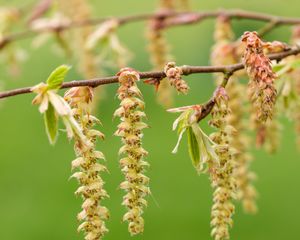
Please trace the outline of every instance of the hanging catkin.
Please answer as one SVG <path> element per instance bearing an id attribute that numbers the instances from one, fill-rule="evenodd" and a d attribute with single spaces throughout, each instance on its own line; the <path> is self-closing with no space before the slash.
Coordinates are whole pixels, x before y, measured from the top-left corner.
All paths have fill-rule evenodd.
<path id="1" fill-rule="evenodd" d="M 142 159 L 149 154 L 142 146 L 143 129 L 149 127 L 141 120 L 145 117 L 144 108 L 144 103 L 142 99 L 142 95 L 136 84 L 136 82 L 140 80 L 139 73 L 132 69 L 124 68 L 118 73 L 120 86 L 118 90 L 118 97 L 121 102 L 119 108 L 115 111 L 114 116 L 120 117 L 121 121 L 115 134 L 117 136 L 121 136 L 123 145 L 118 152 L 125 157 L 120 160 L 120 164 L 125 177 L 125 181 L 121 183 L 120 188 L 125 190 L 127 192 L 123 199 L 123 204 L 128 210 L 122 220 L 129 222 L 128 229 L 132 236 L 143 232 L 144 228 L 144 220 L 142 217 L 144 206 L 147 206 L 147 202 L 145 198 L 150 192 L 148 185 L 149 178 L 144 175 L 145 167 L 149 164 Z"/>

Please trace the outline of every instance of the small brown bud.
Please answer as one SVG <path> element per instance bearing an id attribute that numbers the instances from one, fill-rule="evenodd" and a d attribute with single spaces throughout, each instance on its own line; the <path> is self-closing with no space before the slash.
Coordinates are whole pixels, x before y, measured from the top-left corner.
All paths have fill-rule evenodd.
<path id="1" fill-rule="evenodd" d="M 73 87 L 65 93 L 64 97 L 66 101 L 68 101 L 71 106 L 77 106 L 80 104 L 88 104 L 92 102 L 93 98 L 93 91 L 91 87 Z"/>
<path id="2" fill-rule="evenodd" d="M 181 78 L 182 72 L 181 68 L 177 67 L 175 62 L 170 62 L 165 65 L 164 71 L 166 75 L 170 82 L 171 86 L 174 86 L 178 92 L 185 94 L 187 94 L 189 89 L 189 87 L 185 81 Z"/>

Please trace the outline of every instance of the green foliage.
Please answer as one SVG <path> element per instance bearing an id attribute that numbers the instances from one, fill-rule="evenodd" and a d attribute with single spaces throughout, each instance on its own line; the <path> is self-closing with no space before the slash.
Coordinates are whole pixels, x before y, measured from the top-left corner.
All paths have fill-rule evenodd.
<path id="1" fill-rule="evenodd" d="M 200 157 L 200 160 L 199 164 L 196 169 L 200 172 L 204 172 L 206 164 L 208 164 L 210 160 L 219 164 L 219 158 L 215 151 L 216 144 L 205 134 L 198 124 L 193 124 L 192 127 L 194 133 L 198 144 Z"/>
<path id="2" fill-rule="evenodd" d="M 39 111 L 44 115 L 46 131 L 49 138 L 51 144 L 54 144 L 57 136 L 57 127 L 58 117 L 61 117 L 66 128 L 67 135 L 69 139 L 73 138 L 75 135 L 79 137 L 86 146 L 90 146 L 91 144 L 83 133 L 81 127 L 74 118 L 72 113 L 71 108 L 64 98 L 57 94 L 56 90 L 57 91 L 60 87 L 63 82 L 67 72 L 69 71 L 70 67 L 65 65 L 61 65 L 52 72 L 47 80 L 47 84 L 43 83 L 38 84 L 30 90 L 38 94 L 33 100 L 32 103 L 40 106 L 39 107 Z"/>
<path id="3" fill-rule="evenodd" d="M 204 133 L 197 122 L 197 118 L 196 117 L 199 113 L 201 107 L 194 105 L 196 106 L 191 106 L 167 110 L 170 112 L 182 112 L 182 114 L 174 121 L 173 126 L 173 130 L 178 129 L 178 135 L 179 135 L 177 143 L 172 153 L 176 153 L 184 133 L 187 132 L 188 144 L 188 149 L 191 160 L 193 165 L 198 172 L 201 173 L 205 172 L 207 164 L 211 161 L 218 163 L 219 159 L 215 151 L 216 144 Z"/>
<path id="4" fill-rule="evenodd" d="M 70 69 L 71 67 L 66 65 L 62 65 L 58 67 L 51 73 L 46 82 L 48 86 L 48 90 L 56 90 L 60 88 L 64 80 L 66 75 Z"/>
<path id="5" fill-rule="evenodd" d="M 188 127 L 187 129 L 188 143 L 188 148 L 190 157 L 194 166 L 195 167 L 199 165 L 200 157 L 199 146 L 195 135 L 192 129 L 192 127 Z"/>

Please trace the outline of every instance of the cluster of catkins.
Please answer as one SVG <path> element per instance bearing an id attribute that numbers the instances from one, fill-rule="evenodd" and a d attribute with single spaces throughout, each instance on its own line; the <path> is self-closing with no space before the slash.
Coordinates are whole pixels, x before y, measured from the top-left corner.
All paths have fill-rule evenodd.
<path id="1" fill-rule="evenodd" d="M 255 178 L 255 174 L 250 169 L 252 158 L 249 151 L 249 138 L 246 133 L 247 123 L 245 116 L 247 112 L 247 104 L 246 106 L 247 96 L 243 93 L 247 90 L 244 85 L 240 83 L 239 74 L 235 74 L 229 78 L 230 80 L 227 85 L 227 93 L 229 97 L 228 102 L 228 106 L 231 110 L 231 114 L 227 115 L 226 119 L 229 125 L 232 125 L 236 129 L 235 136 L 232 140 L 231 144 L 237 151 L 234 156 L 236 164 L 234 172 L 234 176 L 237 184 L 237 197 L 242 203 L 244 211 L 248 213 L 255 213 L 257 209 L 255 201 L 257 194 L 252 182 Z M 214 65 L 228 65 L 238 63 L 239 61 L 237 52 L 239 47 L 238 43 L 233 41 L 234 37 L 230 21 L 227 17 L 222 15 L 217 18 L 214 37 L 215 41 L 215 44 L 213 48 L 211 60 Z M 217 85 L 223 80 L 223 74 L 216 74 Z"/>
<path id="2" fill-rule="evenodd" d="M 120 188 L 125 190 L 127 192 L 123 199 L 123 204 L 128 210 L 122 219 L 129 223 L 128 228 L 129 232 L 133 235 L 144 232 L 144 220 L 142 217 L 144 207 L 147 206 L 146 195 L 150 194 L 150 190 L 148 186 L 149 178 L 144 175 L 145 168 L 149 164 L 144 160 L 148 153 L 142 146 L 143 129 L 149 126 L 141 120 L 145 117 L 144 108 L 144 103 L 142 99 L 142 95 L 136 84 L 140 79 L 138 71 L 128 68 L 124 68 L 118 73 L 120 86 L 118 90 L 118 98 L 121 100 L 120 107 L 115 111 L 114 116 L 120 117 L 121 121 L 115 134 L 117 136 L 121 136 L 123 145 L 118 153 L 125 156 L 119 161 L 125 176 L 125 181 L 121 183 Z"/>
<path id="3" fill-rule="evenodd" d="M 147 204 L 145 197 L 150 194 L 150 190 L 148 186 L 149 178 L 144 175 L 145 168 L 149 164 L 143 159 L 148 154 L 146 150 L 142 148 L 142 133 L 143 129 L 149 127 L 141 120 L 146 117 L 144 110 L 144 103 L 142 99 L 142 95 L 136 84 L 140 78 L 138 72 L 132 69 L 126 68 L 120 71 L 118 75 L 120 86 L 118 90 L 118 97 L 121 101 L 120 106 L 113 115 L 120 117 L 121 121 L 115 134 L 122 138 L 123 145 L 118 153 L 125 156 L 119 161 L 126 180 L 120 184 L 120 188 L 125 190 L 126 194 L 123 199 L 123 204 L 128 210 L 122 219 L 129 223 L 128 230 L 133 235 L 143 232 L 144 228 L 143 209 Z M 100 131 L 93 129 L 93 125 L 101 123 L 98 119 L 90 114 L 91 103 L 93 96 L 93 90 L 89 87 L 74 87 L 67 91 L 65 95 L 65 99 L 72 108 L 72 114 L 82 129 L 82 132 L 88 141 L 88 143 L 75 135 L 75 145 L 74 147 L 77 158 L 72 163 L 72 169 L 79 169 L 71 176 L 78 180 L 80 186 L 74 193 L 83 197 L 82 211 L 77 216 L 78 220 L 82 222 L 78 229 L 84 231 L 86 240 L 96 240 L 101 239 L 108 230 L 105 225 L 105 220 L 109 219 L 109 212 L 107 208 L 101 205 L 102 199 L 107 198 L 109 194 L 103 189 L 104 183 L 99 173 L 107 170 L 105 166 L 99 160 L 103 161 L 105 158 L 103 153 L 96 150 L 96 138 L 104 139 L 104 135 Z"/>
<path id="4" fill-rule="evenodd" d="M 256 177 L 250 170 L 251 157 L 249 153 L 247 131 L 247 126 L 244 122 L 247 111 L 243 109 L 247 100 L 244 93 L 246 89 L 238 80 L 244 73 L 236 73 L 227 72 L 220 74 L 215 74 L 218 87 L 212 100 L 211 120 L 209 124 L 218 130 L 210 135 L 210 141 L 207 141 L 206 136 L 196 123 L 191 124 L 185 118 L 194 106 L 188 106 L 168 110 L 172 112 L 185 112 L 174 122 L 174 126 L 179 126 L 179 143 L 183 133 L 187 128 L 189 150 L 193 163 L 197 163 L 196 166 L 206 164 L 214 190 L 211 217 L 212 235 L 215 240 L 229 239 L 229 230 L 233 223 L 232 218 L 235 210 L 234 199 L 241 201 L 245 212 L 254 213 L 258 210 L 255 202 L 257 194 L 252 182 Z M 266 144 L 270 152 L 275 151 L 277 144 L 277 139 L 275 135 L 278 131 L 277 122 L 273 120 L 275 113 L 275 102 L 277 95 L 277 91 L 275 87 L 275 77 L 270 60 L 266 54 L 287 49 L 285 44 L 278 42 L 263 42 L 258 36 L 256 32 L 245 32 L 241 41 L 233 41 L 234 35 L 228 17 L 220 15 L 217 20 L 215 35 L 215 43 L 212 53 L 212 59 L 213 65 L 230 65 L 238 63 L 242 57 L 249 80 L 248 87 L 252 111 L 251 115 L 257 134 L 257 141 L 259 145 Z M 181 81 L 182 69 L 176 67 L 174 63 L 168 63 L 165 67 L 164 71 L 170 82 L 180 92 L 186 93 L 188 87 Z M 200 112 L 205 109 L 200 105 Z M 198 116 L 198 122 L 203 118 Z M 287 69 L 290 74 L 292 69 Z M 227 86 L 228 92 L 224 91 Z M 206 106 L 211 105 L 209 101 Z"/>
<path id="5" fill-rule="evenodd" d="M 90 114 L 90 106 L 93 96 L 93 90 L 89 87 L 74 87 L 67 91 L 65 95 L 66 100 L 72 108 L 73 115 L 81 127 L 83 133 L 89 141 L 89 145 L 88 145 L 75 135 L 75 143 L 74 148 L 77 158 L 72 161 L 72 169 L 79 169 L 71 176 L 78 180 L 80 187 L 76 190 L 75 194 L 83 197 L 82 211 L 78 214 L 77 219 L 82 222 L 77 231 L 84 231 L 86 240 L 100 240 L 108 230 L 105 225 L 105 220 L 109 219 L 109 212 L 107 208 L 101 205 L 101 200 L 108 197 L 107 192 L 103 189 L 104 183 L 99 173 L 107 170 L 105 166 L 98 161 L 103 161 L 105 158 L 103 153 L 96 150 L 96 142 L 97 138 L 103 139 L 104 135 L 100 131 L 93 129 L 94 125 L 101 123 L 98 119 Z"/>
<path id="6" fill-rule="evenodd" d="M 214 164 L 214 162 L 210 162 L 210 174 L 213 187 L 216 189 L 214 193 L 214 202 L 212 210 L 212 223 L 213 228 L 212 233 L 215 239 L 229 239 L 229 228 L 232 224 L 232 215 L 234 211 L 234 206 L 232 200 L 235 198 L 242 201 L 244 210 L 250 213 L 255 213 L 257 209 L 255 202 L 257 194 L 251 182 L 255 179 L 255 175 L 249 170 L 251 159 L 247 147 L 248 140 L 245 134 L 246 127 L 243 122 L 244 116 L 246 112 L 242 110 L 245 103 L 244 95 L 245 89 L 239 82 L 240 73 L 233 75 L 227 85 L 228 89 L 226 94 L 222 88 L 217 89 L 215 100 L 215 106 L 212 111 L 212 119 L 209 123 L 220 131 L 211 135 L 212 140 L 217 144 L 216 151 L 219 157 L 219 165 Z M 278 124 L 274 119 L 275 111 L 275 103 L 277 95 L 277 91 L 275 85 L 275 74 L 272 69 L 271 62 L 266 53 L 277 51 L 276 49 L 284 49 L 285 45 L 279 42 L 267 43 L 263 42 L 258 36 L 256 32 L 245 32 L 242 38 L 243 45 L 233 41 L 233 34 L 229 20 L 226 16 L 220 16 L 217 20 L 215 35 L 215 43 L 212 54 L 212 62 L 216 65 L 228 65 L 238 63 L 242 57 L 245 66 L 246 72 L 249 77 L 248 91 L 251 102 L 251 121 L 257 133 L 257 137 L 256 141 L 258 146 L 265 144 L 270 152 L 275 151 L 278 144 L 277 140 Z M 218 86 L 223 80 L 222 74 L 216 74 Z M 239 53 L 243 48 L 243 54 Z"/>
<path id="7" fill-rule="evenodd" d="M 202 113 L 202 105 L 197 105 L 174 109 L 184 113 L 176 120 L 174 125 L 178 125 L 180 134 L 179 141 L 186 129 L 188 133 L 189 150 L 199 171 L 204 172 L 204 164 L 209 175 L 214 192 L 211 214 L 212 237 L 216 240 L 229 239 L 229 230 L 233 223 L 232 219 L 235 209 L 234 200 L 240 200 L 246 212 L 253 213 L 257 212 L 256 201 L 257 194 L 252 182 L 256 176 L 250 170 L 251 157 L 249 153 L 249 141 L 246 133 L 248 123 L 244 123 L 246 112 L 245 88 L 240 82 L 240 77 L 243 73 L 226 73 L 214 74 L 218 87 L 211 101 L 212 105 L 210 125 L 216 129 L 208 138 L 198 125 L 198 118 Z M 242 59 L 246 72 L 249 77 L 248 89 L 251 106 L 250 115 L 253 128 L 256 132 L 256 143 L 260 146 L 267 143 L 271 153 L 276 149 L 278 125 L 274 119 L 277 94 L 273 69 L 267 53 L 285 50 L 285 45 L 279 42 L 267 43 L 262 41 L 256 32 L 245 32 L 240 41 L 234 41 L 234 36 L 228 16 L 220 15 L 217 20 L 214 38 L 215 42 L 211 57 L 213 65 L 229 65 L 237 63 Z M 82 211 L 76 216 L 81 223 L 77 230 L 85 232 L 85 240 L 100 240 L 108 230 L 105 223 L 109 216 L 109 210 L 102 205 L 102 200 L 108 197 L 101 174 L 107 170 L 103 162 L 105 159 L 104 154 L 96 149 L 96 140 L 105 138 L 103 134 L 93 127 L 101 122 L 91 114 L 91 105 L 93 98 L 93 89 L 89 87 L 73 87 L 65 93 L 65 100 L 72 109 L 69 118 L 73 120 L 73 128 L 76 124 L 77 133 L 74 134 L 76 159 L 72 161 L 72 170 L 77 169 L 72 177 L 77 179 L 80 185 L 75 194 L 83 198 Z M 144 220 L 142 216 L 147 203 L 146 196 L 150 194 L 149 179 L 145 174 L 145 168 L 150 165 L 144 160 L 148 153 L 142 146 L 143 130 L 149 126 L 142 121 L 146 116 L 144 112 L 145 104 L 137 84 L 140 79 L 139 71 L 129 68 L 124 68 L 117 74 L 119 85 L 117 93 L 120 105 L 113 115 L 121 120 L 115 135 L 120 137 L 123 144 L 118 153 L 122 156 L 120 164 L 125 179 L 119 186 L 126 192 L 121 203 L 127 208 L 122 220 L 128 222 L 128 231 L 133 235 L 144 232 Z M 179 1 L 183 9 L 188 9 L 189 0 L 161 0 L 158 15 L 150 20 L 148 29 L 149 49 L 153 66 L 157 70 L 163 69 L 167 82 L 160 79 L 151 79 L 159 88 L 158 97 L 160 102 L 166 106 L 172 105 L 172 86 L 180 93 L 187 94 L 190 88 L 182 78 L 184 74 L 183 68 L 176 66 L 176 62 L 170 62 L 169 46 L 165 37 L 165 30 L 168 25 L 168 18 L 164 14 L 177 10 Z M 126 53 L 117 38 L 115 32 L 120 23 L 115 18 L 107 21 L 94 32 L 88 27 L 73 32 L 70 36 L 76 40 L 71 48 L 80 60 L 80 71 L 88 78 L 95 77 L 97 72 L 95 55 L 91 52 L 97 45 L 109 42 L 114 53 L 121 56 Z M 292 67 L 300 62 L 299 56 L 292 56 L 284 60 L 283 67 L 276 73 L 281 77 L 280 86 L 284 109 L 295 120 L 297 133 L 300 133 L 300 87 L 299 68 Z M 60 11 L 66 15 L 68 19 L 51 19 L 54 21 L 33 21 L 31 28 L 34 32 L 46 26 L 55 27 L 90 18 L 91 13 L 86 0 L 59 1 L 54 1 Z M 49 107 L 54 108 L 50 98 L 54 94 L 47 84 L 42 84 L 31 90 L 39 94 L 35 101 L 43 108 L 42 99 L 50 100 Z M 299 45 L 300 33 L 300 26 L 294 29 L 293 42 Z M 56 31 L 60 44 L 69 50 L 60 31 Z M 8 30 L 0 28 L 0 48 L 2 35 Z M 71 123 L 65 122 L 66 127 L 72 128 Z M 56 92 L 62 85 L 55 87 Z M 85 45 L 89 47 L 76 48 Z M 189 119 L 192 113 L 193 119 Z"/>

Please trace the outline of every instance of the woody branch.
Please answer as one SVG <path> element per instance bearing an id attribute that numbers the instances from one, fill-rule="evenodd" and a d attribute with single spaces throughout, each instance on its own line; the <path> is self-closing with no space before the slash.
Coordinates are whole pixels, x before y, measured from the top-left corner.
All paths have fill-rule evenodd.
<path id="1" fill-rule="evenodd" d="M 164 28 L 168 27 L 187 24 L 193 24 L 198 23 L 206 19 L 213 18 L 223 15 L 231 19 L 248 19 L 261 21 L 270 23 L 262 30 L 262 34 L 268 32 L 277 26 L 282 25 L 293 25 L 300 24 L 300 18 L 295 18 L 272 15 L 246 11 L 242 10 L 218 10 L 216 11 L 188 12 L 181 12 L 167 11 L 152 13 L 140 14 L 121 17 L 107 17 L 101 18 L 87 19 L 83 21 L 75 21 L 65 24 L 54 27 L 56 28 L 51 27 L 47 28 L 46 26 L 43 30 L 36 31 L 29 29 L 7 35 L 2 37 L 0 41 L 0 49 L 5 47 L 8 44 L 12 42 L 32 37 L 36 35 L 41 31 L 47 32 L 48 31 L 59 32 L 74 28 L 96 25 L 111 19 L 115 19 L 119 24 L 119 25 L 123 25 L 134 22 L 143 21 L 151 19 L 160 18 L 167 19 L 164 24 Z"/>

